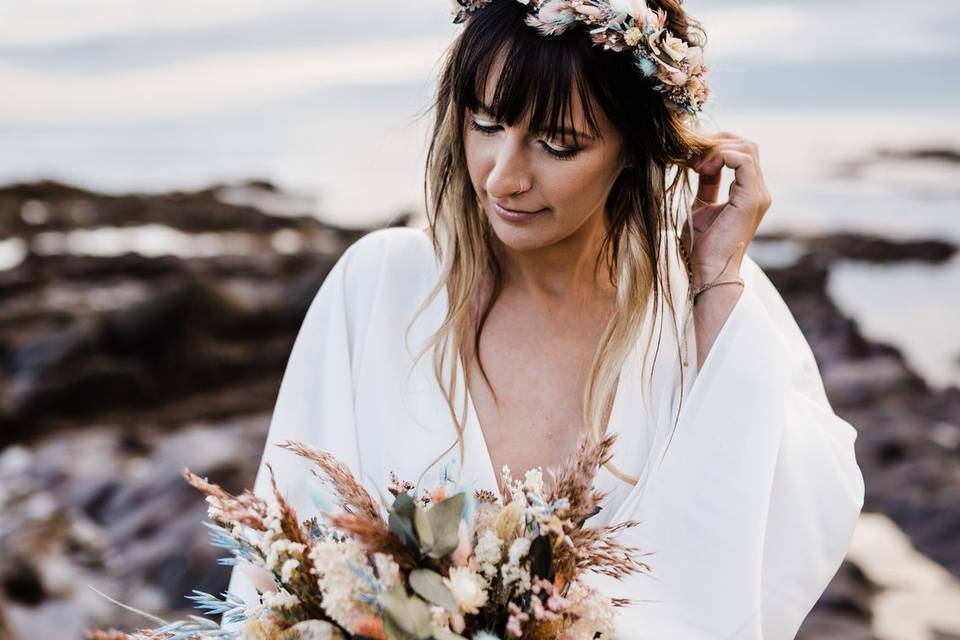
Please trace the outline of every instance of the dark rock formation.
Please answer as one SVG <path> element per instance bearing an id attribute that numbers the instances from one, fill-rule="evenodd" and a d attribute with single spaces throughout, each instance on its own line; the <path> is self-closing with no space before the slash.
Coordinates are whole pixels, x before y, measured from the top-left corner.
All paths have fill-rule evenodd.
<path id="1" fill-rule="evenodd" d="M 282 372 L 307 306 L 340 252 L 364 231 L 333 228 L 308 217 L 270 216 L 250 206 L 229 205 L 218 199 L 218 186 L 190 193 L 107 196 L 48 181 L 0 188 L 0 235 L 21 238 L 28 250 L 22 262 L 0 274 L 0 511 L 0 637 L 75 638 L 86 625 L 135 627 L 147 623 L 96 595 L 88 584 L 129 604 L 172 619 L 191 612 L 183 596 L 195 588 L 217 593 L 226 586 L 227 571 L 213 562 L 220 552 L 207 543 L 204 502 L 179 476 L 184 465 L 236 491 L 251 485 Z M 866 509 L 888 513 L 923 552 L 960 576 L 960 390 L 933 391 L 907 367 L 897 348 L 865 339 L 852 319 L 844 317 L 826 294 L 826 279 L 833 260 L 850 259 L 877 262 L 948 259 L 957 248 L 937 240 L 907 243 L 847 234 L 809 237 L 766 235 L 754 242 L 789 241 L 802 247 L 795 263 L 764 268 L 786 300 L 812 346 L 836 411 L 858 428 L 857 451 L 867 483 Z M 133 253 L 104 256 L 35 251 L 40 235 L 103 227 L 134 227 L 158 224 L 187 233 L 242 233 L 250 240 L 238 251 L 225 250 L 209 257 L 144 256 Z M 872 587 L 853 563 L 845 563 L 802 628 L 801 639 L 869 638 Z M 293 251 L 277 252 L 274 241 L 278 232 L 295 239 Z M 275 192 L 267 182 L 253 187 Z"/>
<path id="2" fill-rule="evenodd" d="M 837 413 L 858 428 L 857 451 L 867 490 L 864 510 L 886 513 L 908 534 L 919 550 L 960 577 L 960 460 L 960 389 L 953 387 L 937 392 L 906 365 L 900 351 L 894 346 L 866 340 L 854 322 L 841 314 L 824 289 L 831 260 L 853 256 L 868 246 L 876 248 L 895 243 L 857 237 L 845 243 L 846 234 L 822 238 L 793 239 L 812 247 L 794 266 L 764 269 L 783 296 L 812 347 L 823 376 L 826 391 Z M 936 263 L 954 252 L 956 248 L 927 250 L 943 243 L 913 243 L 891 250 L 890 262 L 921 258 Z M 879 263 L 881 254 L 873 250 L 860 254 L 860 258 Z"/>
<path id="3" fill-rule="evenodd" d="M 225 589 L 228 570 L 214 562 L 222 553 L 208 543 L 204 499 L 179 476 L 184 465 L 236 492 L 251 485 L 277 389 L 296 334 L 314 294 L 345 247 L 367 231 L 336 228 L 309 217 L 271 216 L 251 207 L 226 204 L 217 199 L 220 186 L 191 193 L 107 196 L 51 182 L 0 188 L 0 233 L 22 239 L 28 248 L 22 262 L 0 274 L 0 511 L 0 637 L 79 638 L 85 624 L 116 625 L 131 629 L 149 623 L 98 596 L 87 584 L 140 609 L 173 618 L 193 612 L 184 597 L 194 588 L 216 593 Z M 36 251 L 43 234 L 158 224 L 187 233 L 245 233 L 248 241 L 208 257 L 146 256 L 131 252 L 105 256 Z M 273 242 L 279 231 L 295 241 L 293 252 L 277 252 Z M 266 182 L 251 187 L 271 191 Z"/>

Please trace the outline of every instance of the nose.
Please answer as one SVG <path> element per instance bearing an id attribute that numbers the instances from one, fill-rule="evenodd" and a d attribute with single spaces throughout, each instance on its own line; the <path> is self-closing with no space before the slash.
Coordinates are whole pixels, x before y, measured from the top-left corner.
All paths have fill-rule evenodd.
<path id="1" fill-rule="evenodd" d="M 515 130 L 508 132 L 499 138 L 494 155 L 492 168 L 487 177 L 486 184 L 487 192 L 494 198 L 498 199 L 510 197 L 524 187 L 528 188 L 533 185 L 533 180 L 524 137 L 520 132 Z"/>

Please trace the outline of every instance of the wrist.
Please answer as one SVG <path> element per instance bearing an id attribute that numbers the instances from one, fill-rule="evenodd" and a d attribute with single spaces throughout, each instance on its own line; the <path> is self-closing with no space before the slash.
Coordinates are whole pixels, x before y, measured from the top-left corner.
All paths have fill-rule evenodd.
<path id="1" fill-rule="evenodd" d="M 691 285 L 694 289 L 714 281 L 729 280 L 733 280 L 741 277 L 741 260 L 730 260 L 728 264 L 719 263 L 713 264 L 699 264 L 694 266 L 693 271 Z"/>
<path id="2" fill-rule="evenodd" d="M 744 289 L 742 278 L 723 278 L 716 281 L 723 284 L 708 286 L 701 290 L 693 289 L 692 301 L 695 308 L 703 308 L 705 301 L 707 307 L 713 306 L 713 303 L 732 304 L 738 300 Z"/>

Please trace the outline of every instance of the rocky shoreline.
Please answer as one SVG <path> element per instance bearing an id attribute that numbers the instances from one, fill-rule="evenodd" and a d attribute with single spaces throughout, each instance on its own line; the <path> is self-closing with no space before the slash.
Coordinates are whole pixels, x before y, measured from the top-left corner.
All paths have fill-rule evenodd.
<path id="1" fill-rule="evenodd" d="M 194 587 L 215 593 L 226 588 L 227 570 L 217 565 L 203 526 L 205 504 L 178 474 L 184 465 L 236 491 L 252 483 L 279 381 L 306 307 L 341 251 L 366 231 L 331 227 L 307 215 L 277 215 L 224 197 L 226 184 L 192 192 L 109 196 L 50 181 L 0 187 L 0 254 L 13 255 L 0 273 L 0 466 L 0 639 L 80 637 L 85 626 L 115 624 L 131 628 L 145 622 L 95 594 L 88 585 L 132 605 L 170 618 L 190 611 L 184 596 Z M 923 555 L 960 578 L 960 389 L 935 390 L 907 366 L 898 348 L 866 339 L 852 319 L 843 316 L 826 291 L 831 264 L 840 259 L 882 263 L 918 261 L 940 264 L 955 255 L 958 247 L 937 239 L 903 242 L 846 233 L 821 236 L 760 235 L 750 249 L 785 298 L 814 350 L 834 409 L 858 428 L 857 453 L 867 484 L 866 511 L 887 515 Z M 804 625 L 799 638 L 871 638 L 875 603 L 887 587 L 878 583 L 868 561 L 847 561 Z M 104 250 L 116 236 L 156 250 L 150 255 Z M 274 201 L 284 196 L 268 182 L 251 182 L 243 189 Z M 168 244 L 190 248 L 186 255 L 166 250 Z M 409 216 L 402 213 L 389 224 L 405 225 Z"/>

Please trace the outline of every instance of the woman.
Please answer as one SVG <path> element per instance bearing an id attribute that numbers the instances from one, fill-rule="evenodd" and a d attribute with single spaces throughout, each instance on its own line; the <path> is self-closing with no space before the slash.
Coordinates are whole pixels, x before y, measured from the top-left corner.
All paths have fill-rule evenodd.
<path id="1" fill-rule="evenodd" d="M 595 480 L 609 494 L 598 521 L 640 520 L 642 525 L 623 532 L 627 542 L 647 551 L 651 572 L 618 581 L 596 575 L 594 586 L 634 602 L 620 610 L 615 638 L 791 638 L 842 562 L 862 505 L 864 485 L 854 454 L 855 429 L 831 410 L 813 354 L 781 297 L 745 251 L 771 201 L 762 177 L 756 145 L 731 133 L 707 136 L 692 122 L 706 96 L 701 31 L 676 0 L 602 2 L 463 0 L 455 16 L 466 27 L 450 48 L 438 87 L 435 125 L 427 162 L 428 229 L 378 229 L 353 244 L 333 267 L 306 315 L 281 385 L 262 463 L 272 462 L 279 484 L 304 517 L 312 513 L 307 465 L 273 444 L 295 438 L 335 454 L 382 494 L 390 471 L 412 480 L 439 469 L 479 488 L 498 489 L 499 468 L 508 464 L 515 476 L 534 466 L 551 467 L 570 455 L 583 434 L 617 433 L 613 458 Z M 639 31 L 589 31 L 604 5 Z M 257 596 L 238 571 L 230 589 L 248 600 Z M 717 202 L 722 168 L 734 171 L 726 201 Z M 699 175 L 695 206 L 685 207 L 690 169 Z M 254 491 L 268 496 L 268 478 L 262 464 Z"/>

